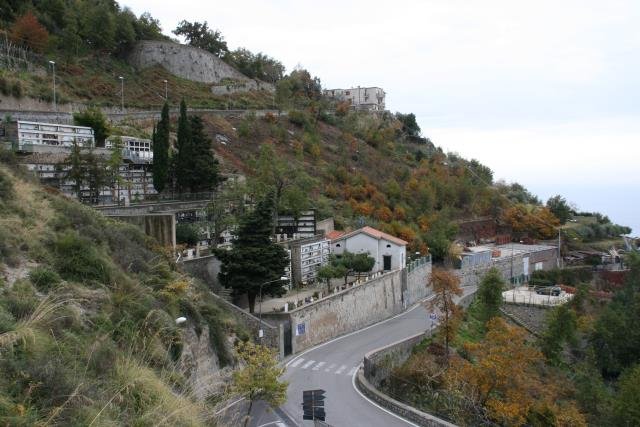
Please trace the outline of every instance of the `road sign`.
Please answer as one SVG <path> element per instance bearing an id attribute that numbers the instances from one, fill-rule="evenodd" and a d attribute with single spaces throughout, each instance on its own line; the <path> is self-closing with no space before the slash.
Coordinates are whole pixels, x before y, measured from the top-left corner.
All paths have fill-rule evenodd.
<path id="1" fill-rule="evenodd" d="M 299 323 L 301 324 L 297 324 L 296 333 L 297 336 L 306 334 L 305 333 L 305 323 Z"/>
<path id="2" fill-rule="evenodd" d="M 303 391 L 303 401 L 302 405 L 303 411 L 303 420 L 318 420 L 325 421 L 326 414 L 324 409 L 325 391 L 320 389 L 315 390 L 309 390 Z"/>
<path id="3" fill-rule="evenodd" d="M 430 313 L 429 316 L 430 319 L 433 320 L 437 320 L 438 317 L 436 313 Z"/>

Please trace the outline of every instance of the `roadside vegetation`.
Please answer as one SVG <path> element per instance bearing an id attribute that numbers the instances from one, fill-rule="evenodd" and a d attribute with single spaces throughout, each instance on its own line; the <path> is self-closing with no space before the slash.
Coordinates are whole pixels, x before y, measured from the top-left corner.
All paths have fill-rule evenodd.
<path id="1" fill-rule="evenodd" d="M 395 398 L 461 425 L 544 425 L 567 426 L 592 425 L 637 425 L 640 421 L 637 414 L 640 407 L 634 395 L 638 391 L 639 341 L 631 324 L 638 315 L 637 301 L 640 295 L 640 256 L 632 253 L 629 257 L 630 271 L 623 286 L 616 291 L 611 302 L 600 300 L 589 289 L 590 279 L 584 276 L 574 279 L 582 284 L 570 303 L 549 310 L 543 331 L 537 336 L 514 324 L 499 312 L 504 284 L 496 271 L 489 271 L 481 282 L 476 298 L 458 322 L 442 322 L 433 336 L 417 346 L 408 361 L 392 373 L 384 391 Z M 575 273 L 560 271 L 549 275 L 570 277 Z M 453 343 L 447 352 L 447 342 Z"/>
<path id="2" fill-rule="evenodd" d="M 220 367 L 236 364 L 234 341 L 248 340 L 248 333 L 215 299 L 203 285 L 178 271 L 169 254 L 133 226 L 107 219 L 90 209 L 42 188 L 12 162 L 10 153 L 2 152 L 3 161 L 0 165 L 0 369 L 0 424 L 5 425 L 190 425 L 209 425 L 214 419 L 212 408 L 224 390 L 212 386 L 207 392 L 195 388 L 192 367 L 183 358 L 183 351 L 204 338 L 209 344 L 209 355 Z M 174 320 L 182 315 L 189 320 L 179 327 Z"/>

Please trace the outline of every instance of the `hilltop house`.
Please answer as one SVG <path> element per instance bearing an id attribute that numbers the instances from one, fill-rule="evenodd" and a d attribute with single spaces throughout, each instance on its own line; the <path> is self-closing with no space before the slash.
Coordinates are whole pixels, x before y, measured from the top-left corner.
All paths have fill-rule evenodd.
<path id="1" fill-rule="evenodd" d="M 354 253 L 367 253 L 375 259 L 375 263 L 372 271 L 387 271 L 405 268 L 406 264 L 406 248 L 407 242 L 401 239 L 368 226 L 356 230 L 348 233 L 331 232 L 326 236 L 331 240 L 330 247 L 333 254 L 340 255 L 346 251 Z"/>
<path id="2" fill-rule="evenodd" d="M 323 91 L 323 95 L 341 102 L 348 101 L 351 105 L 352 109 L 364 111 L 385 111 L 385 97 L 386 95 L 383 89 L 378 87 L 356 87 L 358 88 L 340 89 L 329 89 Z"/>

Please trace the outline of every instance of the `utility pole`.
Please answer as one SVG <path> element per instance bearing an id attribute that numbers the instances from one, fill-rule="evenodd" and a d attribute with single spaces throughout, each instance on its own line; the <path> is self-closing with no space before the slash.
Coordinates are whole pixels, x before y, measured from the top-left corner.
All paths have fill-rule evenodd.
<path id="1" fill-rule="evenodd" d="M 52 60 L 48 61 L 50 62 L 48 63 L 52 65 L 53 77 L 53 102 L 54 110 L 56 114 L 56 119 L 57 121 L 58 111 L 57 107 L 56 90 L 56 83 L 55 66 L 56 62 Z"/>
<path id="2" fill-rule="evenodd" d="M 124 113 L 124 78 L 123 76 L 119 76 L 119 78 L 121 82 L 121 112 Z"/>
<path id="3" fill-rule="evenodd" d="M 557 267 L 560 268 L 561 268 L 561 230 L 559 226 L 558 231 L 558 250 Z"/>

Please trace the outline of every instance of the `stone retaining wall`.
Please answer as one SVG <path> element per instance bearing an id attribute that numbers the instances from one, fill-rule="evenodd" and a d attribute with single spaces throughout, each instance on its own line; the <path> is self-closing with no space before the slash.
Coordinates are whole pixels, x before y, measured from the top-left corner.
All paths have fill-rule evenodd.
<path id="1" fill-rule="evenodd" d="M 405 404 L 390 397 L 376 389 L 366 378 L 362 367 L 356 375 L 356 388 L 367 397 L 379 405 L 404 418 L 420 426 L 427 427 L 455 427 L 455 425 Z"/>
<path id="2" fill-rule="evenodd" d="M 218 83 L 225 79 L 245 81 L 250 79 L 211 53 L 199 48 L 167 41 L 141 41 L 136 44 L 129 55 L 128 60 L 130 64 L 139 69 L 160 65 L 172 74 L 179 77 L 193 81 L 205 83 Z"/>
<path id="3" fill-rule="evenodd" d="M 275 326 L 263 319 L 262 318 L 262 323 L 259 318 L 236 306 L 217 295 L 212 293 L 213 296 L 218 300 L 220 304 L 228 308 L 229 310 L 238 320 L 244 324 L 253 332 L 253 336 L 257 338 L 260 324 L 261 323 L 264 336 L 261 343 L 277 351 L 281 360 L 284 356 L 284 352 L 283 329 L 281 325 Z"/>
<path id="4" fill-rule="evenodd" d="M 365 327 L 400 313 L 410 306 L 428 296 L 433 291 L 427 286 L 431 272 L 431 261 L 415 268 L 410 272 L 405 269 L 388 272 L 363 284 L 357 285 L 287 313 L 264 313 L 263 318 L 269 319 L 272 323 L 282 325 L 291 331 L 291 353 L 294 354 L 336 337 Z"/>

